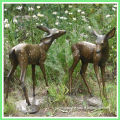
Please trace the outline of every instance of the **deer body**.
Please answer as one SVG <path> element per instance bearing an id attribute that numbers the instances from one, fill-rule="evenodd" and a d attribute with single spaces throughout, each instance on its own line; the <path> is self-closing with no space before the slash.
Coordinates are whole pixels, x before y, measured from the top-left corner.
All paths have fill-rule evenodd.
<path id="1" fill-rule="evenodd" d="M 52 43 L 52 40 L 49 40 L 48 43 L 41 42 L 40 44 L 32 44 L 22 43 L 17 45 L 11 49 L 9 56 L 12 56 L 12 54 L 14 54 L 13 57 L 14 55 L 13 59 L 12 57 L 8 57 L 12 60 L 10 61 L 14 61 L 15 58 L 14 57 L 16 57 L 16 63 L 18 63 L 22 61 L 23 62 L 27 64 L 28 66 L 28 64 L 39 65 L 41 60 L 42 62 L 45 61 L 46 57 L 46 52 L 47 52 L 49 48 Z M 50 44 L 48 47 L 47 44 Z"/>
<path id="2" fill-rule="evenodd" d="M 12 67 L 7 77 L 7 83 L 6 92 L 6 96 L 5 101 L 8 98 L 9 84 L 10 79 L 16 68 L 19 65 L 21 69 L 20 81 L 24 94 L 26 101 L 28 105 L 31 105 L 29 100 L 26 86 L 24 82 L 27 68 L 27 67 L 30 63 L 32 66 L 32 72 L 33 88 L 33 97 L 35 97 L 35 87 L 36 83 L 35 76 L 35 65 L 39 65 L 42 72 L 45 80 L 46 86 L 48 86 L 48 82 L 47 82 L 45 70 L 44 63 L 46 59 L 47 52 L 49 49 L 53 41 L 59 37 L 65 34 L 66 32 L 65 30 L 49 29 L 46 27 L 40 26 L 38 26 L 36 27 L 48 33 L 48 36 L 47 36 L 41 40 L 40 44 L 32 44 L 22 43 L 17 45 L 10 50 L 9 54 L 9 58 L 11 62 Z"/>
<path id="3" fill-rule="evenodd" d="M 96 52 L 96 48 L 97 50 L 96 44 L 91 43 L 89 42 L 84 41 L 80 42 L 76 44 L 72 45 L 71 50 L 72 48 L 73 55 L 75 51 L 76 48 L 78 50 L 80 57 L 81 61 L 85 62 L 85 61 L 89 63 L 94 63 L 96 60 L 97 59 L 99 60 L 97 61 L 99 65 L 107 61 L 107 60 L 109 56 L 109 46 L 107 43 L 106 48 L 107 49 L 101 50 L 99 54 L 97 53 Z"/>
<path id="4" fill-rule="evenodd" d="M 114 36 L 115 32 L 115 28 L 113 28 L 110 32 L 105 35 L 100 35 L 96 33 L 96 31 L 93 32 L 93 34 L 97 37 L 96 44 L 88 43 L 90 42 L 85 42 L 85 41 L 77 43 L 73 45 L 72 45 L 71 49 L 73 54 L 73 63 L 69 70 L 69 86 L 70 92 L 71 94 L 72 82 L 72 76 L 73 72 L 79 61 L 80 59 L 82 63 L 82 64 L 80 72 L 82 78 L 87 88 L 90 95 L 91 97 L 92 95 L 91 90 L 90 90 L 86 80 L 85 77 L 85 73 L 87 69 L 88 63 L 92 63 L 94 66 L 94 68 L 98 83 L 100 91 L 100 95 L 102 96 L 100 80 L 98 72 L 100 66 L 101 70 L 102 77 L 103 93 L 104 97 L 105 95 L 105 83 L 104 79 L 105 69 L 105 64 L 109 56 L 109 46 L 108 39 L 112 38 Z"/>
<path id="5" fill-rule="evenodd" d="M 73 55 L 75 51 L 74 48 L 76 48 L 77 49 L 80 56 L 80 59 L 90 63 L 94 62 L 93 61 L 93 55 L 95 48 L 95 44 L 94 44 L 87 42 L 84 41 L 73 45 L 72 44 L 72 48 L 71 48 L 73 52 Z"/>

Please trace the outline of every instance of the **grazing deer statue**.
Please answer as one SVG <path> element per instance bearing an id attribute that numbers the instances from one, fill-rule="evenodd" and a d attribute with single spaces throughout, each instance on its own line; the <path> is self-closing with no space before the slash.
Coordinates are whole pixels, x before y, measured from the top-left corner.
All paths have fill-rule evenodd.
<path id="1" fill-rule="evenodd" d="M 72 45 L 71 50 L 72 48 L 73 58 L 73 63 L 69 70 L 69 87 L 70 93 L 71 95 L 72 79 L 72 74 L 75 68 L 79 61 L 80 59 L 82 63 L 82 66 L 80 72 L 82 78 L 88 90 L 88 94 L 89 93 L 91 97 L 92 95 L 91 90 L 89 88 L 87 82 L 85 78 L 85 74 L 88 64 L 89 63 L 93 63 L 94 67 L 94 69 L 97 79 L 100 91 L 100 95 L 102 95 L 101 92 L 101 88 L 99 75 L 98 71 L 99 73 L 99 68 L 100 66 L 102 78 L 103 92 L 102 91 L 104 98 L 105 96 L 105 82 L 104 78 L 105 70 L 105 64 L 109 56 L 109 46 L 108 39 L 112 38 L 114 36 L 115 32 L 115 28 L 112 29 L 112 30 L 105 35 L 100 35 L 95 31 L 93 29 L 93 34 L 97 37 L 96 42 L 96 44 L 88 43 L 90 42 L 85 42 L 85 41 L 77 43 Z"/>
<path id="2" fill-rule="evenodd" d="M 47 52 L 51 45 L 54 40 L 61 36 L 65 34 L 67 32 L 64 30 L 59 30 L 55 28 L 53 29 L 49 29 L 46 27 L 41 26 L 37 26 L 38 29 L 43 30 L 43 31 L 48 33 L 48 34 L 45 38 L 41 39 L 41 40 L 40 44 L 31 44 L 23 43 L 19 44 L 12 48 L 9 54 L 9 58 L 11 62 L 12 66 L 12 67 L 8 75 L 7 80 L 7 85 L 5 101 L 8 98 L 9 84 L 10 79 L 15 70 L 18 65 L 20 65 L 21 71 L 20 80 L 21 84 L 24 94 L 26 101 L 28 105 L 31 105 L 29 100 L 26 86 L 24 82 L 25 78 L 26 70 L 28 65 L 31 64 L 32 66 L 32 72 L 33 88 L 33 97 L 35 97 L 35 82 L 36 84 L 35 75 L 35 65 L 39 65 L 44 77 L 46 84 L 46 86 L 48 86 L 48 82 L 47 82 L 45 70 L 44 63 L 46 59 L 46 56 Z"/>

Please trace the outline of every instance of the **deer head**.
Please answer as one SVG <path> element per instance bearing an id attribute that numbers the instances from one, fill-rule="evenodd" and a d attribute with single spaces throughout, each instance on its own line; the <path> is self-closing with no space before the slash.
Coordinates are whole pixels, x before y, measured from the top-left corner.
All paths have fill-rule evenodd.
<path id="1" fill-rule="evenodd" d="M 37 28 L 43 31 L 48 33 L 47 39 L 48 38 L 57 39 L 59 37 L 65 34 L 67 32 L 64 30 L 59 30 L 56 28 L 50 29 L 46 27 L 40 25 L 38 26 L 37 27 Z"/>
<path id="2" fill-rule="evenodd" d="M 108 39 L 112 38 L 114 36 L 115 32 L 115 26 L 113 29 L 108 32 L 108 33 L 104 35 L 100 35 L 94 30 L 93 29 L 93 34 L 97 37 L 96 42 L 96 53 L 102 52 L 101 51 L 101 50 L 108 46 Z"/>

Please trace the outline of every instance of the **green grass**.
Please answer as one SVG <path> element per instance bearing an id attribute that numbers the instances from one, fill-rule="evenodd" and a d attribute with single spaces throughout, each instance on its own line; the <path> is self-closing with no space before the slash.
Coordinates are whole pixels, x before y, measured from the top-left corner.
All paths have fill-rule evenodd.
<path id="1" fill-rule="evenodd" d="M 116 115 L 117 115 L 117 103 L 116 105 L 117 101 L 117 85 L 114 83 L 109 82 L 106 86 L 106 90 L 108 98 L 108 101 L 105 101 L 104 99 L 103 103 L 105 107 L 104 113 L 110 113 Z"/>
<path id="2" fill-rule="evenodd" d="M 103 100 L 103 108 L 98 110 L 99 109 L 94 110 L 91 112 L 89 112 L 89 114 L 92 118 L 93 117 L 97 116 L 95 117 L 99 116 L 103 117 L 104 116 L 110 117 L 113 116 L 117 116 L 117 85 L 115 83 L 107 82 L 106 85 L 107 99 L 108 100 L 104 99 Z"/>
<path id="3" fill-rule="evenodd" d="M 4 102 L 4 115 L 7 116 L 12 116 L 16 114 L 18 112 L 15 105 L 15 99 L 11 96 L 9 96 L 8 100 L 7 100 L 5 104 Z"/>
<path id="4" fill-rule="evenodd" d="M 49 101 L 52 105 L 56 106 L 59 105 L 62 106 L 60 105 L 65 106 L 66 106 L 70 105 L 72 101 L 71 100 L 69 96 L 67 95 L 69 90 L 68 89 L 65 85 L 61 83 L 62 84 L 57 85 L 53 84 L 52 83 L 48 89 L 49 97 Z"/>

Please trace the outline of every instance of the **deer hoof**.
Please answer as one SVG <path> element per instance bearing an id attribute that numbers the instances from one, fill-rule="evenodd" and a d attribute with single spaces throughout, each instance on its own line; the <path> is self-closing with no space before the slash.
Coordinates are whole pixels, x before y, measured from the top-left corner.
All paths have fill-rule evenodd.
<path id="1" fill-rule="evenodd" d="M 40 109 L 39 106 L 35 105 L 29 105 L 31 106 L 27 106 L 26 110 L 27 108 L 27 113 L 32 114 L 37 113 L 39 110 Z"/>

